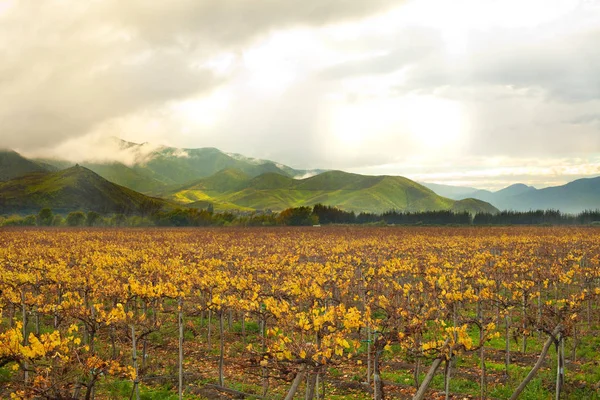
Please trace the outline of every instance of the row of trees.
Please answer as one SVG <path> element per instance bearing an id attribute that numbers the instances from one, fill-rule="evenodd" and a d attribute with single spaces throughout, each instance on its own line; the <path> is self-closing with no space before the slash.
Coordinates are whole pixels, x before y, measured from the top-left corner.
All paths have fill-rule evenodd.
<path id="1" fill-rule="evenodd" d="M 575 214 L 562 213 L 557 210 L 534 210 L 525 212 L 513 211 L 503 211 L 497 214 L 483 213 L 479 213 L 474 216 L 472 223 L 475 225 L 585 225 L 594 224 L 600 222 L 600 210 L 588 210 Z"/>
<path id="2" fill-rule="evenodd" d="M 504 211 L 497 213 L 477 213 L 445 211 L 403 212 L 392 210 L 381 214 L 348 212 L 336 207 L 317 204 L 312 207 L 306 206 L 286 209 L 278 213 L 269 212 L 265 213 L 215 213 L 211 208 L 204 210 L 192 208 L 163 211 L 154 210 L 153 214 L 129 216 L 124 214 L 102 215 L 94 211 L 87 212 L 77 211 L 65 215 L 55 214 L 48 208 L 42 209 L 37 215 L 0 217 L 0 226 L 173 226 L 177 227 L 196 226 L 305 226 L 321 224 L 363 224 L 408 225 L 587 225 L 600 223 L 600 210 L 582 212 L 578 214 L 566 214 L 556 210 L 540 210 L 523 212 L 515 211 Z"/>
<path id="3" fill-rule="evenodd" d="M 600 210 L 593 211 L 589 210 L 576 214 L 569 214 L 554 210 L 510 211 L 504 211 L 497 213 L 480 213 L 472 214 L 468 212 L 440 211 L 404 212 L 393 210 L 381 214 L 371 213 L 361 213 L 357 215 L 353 212 L 347 212 L 337 208 L 318 204 L 313 207 L 313 215 L 317 216 L 321 224 L 373 224 L 378 223 L 408 225 L 530 225 L 587 225 L 600 222 Z"/>
<path id="4" fill-rule="evenodd" d="M 72 227 L 95 226 L 113 226 L 140 225 L 144 218 L 138 216 L 132 217 L 127 217 L 122 214 L 117 214 L 106 216 L 94 211 L 90 211 L 86 213 L 82 211 L 74 211 L 66 215 L 54 214 L 52 210 L 48 208 L 43 208 L 38 214 L 25 216 L 16 215 L 4 217 L 0 216 L 0 226 L 41 226 L 45 227 L 56 226 L 68 226 Z"/>

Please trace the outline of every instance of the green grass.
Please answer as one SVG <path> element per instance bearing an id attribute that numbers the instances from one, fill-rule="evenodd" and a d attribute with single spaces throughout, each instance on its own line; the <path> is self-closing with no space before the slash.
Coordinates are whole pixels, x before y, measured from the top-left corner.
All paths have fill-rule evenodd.
<path id="1" fill-rule="evenodd" d="M 246 334 L 258 334 L 260 330 L 260 327 L 258 323 L 254 321 L 250 320 L 245 322 L 245 330 Z M 241 321 L 235 321 L 232 325 L 232 332 L 235 333 L 241 333 L 242 331 L 242 325 Z"/>
<path id="2" fill-rule="evenodd" d="M 99 383 L 103 392 L 106 392 L 109 399 L 114 400 L 128 399 L 132 393 L 133 383 L 129 381 L 119 380 L 107 380 L 107 381 Z M 148 387 L 142 384 L 140 386 L 140 400 L 177 400 L 178 398 L 177 388 L 167 386 L 159 387 Z M 188 400 L 192 400 L 201 399 L 197 396 L 184 394 L 184 398 Z"/>
<path id="3" fill-rule="evenodd" d="M 237 382 L 228 382 L 228 387 L 235 390 L 246 393 L 261 393 L 262 391 L 262 387 L 260 386 L 255 385 L 247 383 Z"/>
<path id="4" fill-rule="evenodd" d="M 383 380 L 388 380 L 399 384 L 406 385 L 412 385 L 414 382 L 414 378 L 412 372 L 409 370 L 405 370 L 391 371 L 387 370 L 387 371 L 382 372 L 382 376 Z M 420 374 L 420 379 L 426 375 L 424 374 Z"/>
<path id="5" fill-rule="evenodd" d="M 531 359 L 539 354 L 546 337 L 535 334 L 528 338 L 527 359 L 524 365 L 521 356 L 521 342 L 517 343 L 511 338 L 510 344 L 512 355 L 517 358 L 509 365 L 509 377 L 507 382 L 504 377 L 505 367 L 503 360 L 503 351 L 505 347 L 505 337 L 495 338 L 486 344 L 486 362 L 488 394 L 496 399 L 508 399 L 530 371 L 533 366 Z M 600 342 L 600 338 L 594 336 L 582 337 L 577 350 L 578 364 L 567 363 L 564 395 L 560 398 L 569 399 L 600 399 L 600 391 L 594 389 L 600 381 L 600 369 L 597 364 Z M 479 379 L 479 371 L 480 361 L 478 352 L 461 354 L 455 359 L 450 384 L 450 390 L 453 394 L 461 396 L 478 396 L 480 392 Z M 520 398 L 529 400 L 540 399 L 553 399 L 556 374 L 556 352 L 551 347 L 543 367 L 527 386 Z M 386 353 L 383 363 L 383 379 L 405 386 L 413 386 L 412 369 L 392 370 L 386 368 L 386 362 L 393 359 L 407 361 L 409 360 L 397 346 L 392 346 L 392 353 Z M 434 378 L 431 389 L 444 391 L 443 365 Z M 420 380 L 422 381 L 429 367 L 429 362 L 421 368 Z M 478 329 L 473 329 L 469 332 L 476 343 L 479 336 Z M 572 343 L 568 339 L 566 349 L 568 362 L 570 358 Z M 498 361 L 491 361 L 490 356 L 494 351 L 500 351 L 493 356 Z M 464 375 L 469 370 L 471 375 Z"/>
<path id="6" fill-rule="evenodd" d="M 6 384 L 6 383 L 10 382 L 11 376 L 12 376 L 11 365 L 0 368 L 0 385 Z"/>

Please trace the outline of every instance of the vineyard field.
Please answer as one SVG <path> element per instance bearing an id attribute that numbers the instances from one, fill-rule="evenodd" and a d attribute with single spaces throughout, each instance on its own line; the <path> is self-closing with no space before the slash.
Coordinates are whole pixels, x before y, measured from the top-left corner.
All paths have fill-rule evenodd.
<path id="1" fill-rule="evenodd" d="M 0 228 L 0 398 L 61 400 L 98 399 L 184 399 L 243 398 L 266 399 L 600 399 L 600 229 L 591 227 L 389 227 L 326 226 L 289 228 L 109 229 Z"/>

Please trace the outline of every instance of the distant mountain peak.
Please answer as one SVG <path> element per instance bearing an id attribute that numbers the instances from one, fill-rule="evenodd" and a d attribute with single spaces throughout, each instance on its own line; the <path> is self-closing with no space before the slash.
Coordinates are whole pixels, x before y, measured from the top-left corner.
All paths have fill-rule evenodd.
<path id="1" fill-rule="evenodd" d="M 110 136 L 107 140 L 113 143 L 114 143 L 119 146 L 119 148 L 125 149 L 136 146 L 137 146 L 141 145 L 138 143 L 126 141 L 116 136 Z"/>
<path id="2" fill-rule="evenodd" d="M 533 186 L 527 185 L 523 183 L 516 183 L 511 185 L 510 185 L 503 189 L 501 190 L 512 189 L 535 189 Z"/>
<path id="3" fill-rule="evenodd" d="M 259 158 L 248 157 L 238 153 L 223 153 L 237 160 L 242 161 L 248 162 L 256 165 L 261 164 L 265 162 L 265 160 L 257 159 Z M 281 164 L 277 166 L 281 166 Z"/>
<path id="4" fill-rule="evenodd" d="M 494 193 L 497 196 L 516 196 L 528 192 L 532 191 L 536 191 L 537 189 L 531 186 L 526 185 L 522 183 L 517 183 L 509 186 Z"/>
<path id="5" fill-rule="evenodd" d="M 9 154 L 20 154 L 15 151 L 11 149 L 5 148 L 0 148 L 0 155 Z"/>
<path id="6" fill-rule="evenodd" d="M 94 174 L 92 175 L 97 176 L 102 179 L 105 179 L 91 170 L 77 163 L 73 166 L 65 169 L 58 172 L 60 174 Z"/>

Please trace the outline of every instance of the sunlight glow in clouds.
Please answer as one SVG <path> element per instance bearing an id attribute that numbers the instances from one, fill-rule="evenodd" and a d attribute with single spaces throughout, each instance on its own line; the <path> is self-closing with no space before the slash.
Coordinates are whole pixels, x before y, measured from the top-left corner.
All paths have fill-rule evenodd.
<path id="1" fill-rule="evenodd" d="M 493 190 L 498 190 L 517 182 L 521 182 L 525 176 L 536 176 L 535 180 L 528 182 L 533 186 L 540 188 L 565 184 L 570 181 L 584 177 L 600 175 L 600 158 L 596 158 L 593 162 L 587 162 L 580 164 L 571 164 L 575 162 L 579 162 L 583 160 L 553 160 L 552 165 L 535 165 L 533 160 L 532 165 L 526 166 L 517 165 L 492 168 L 484 168 L 476 170 L 427 173 L 423 174 L 414 174 L 412 178 L 419 181 L 466 186 L 474 186 L 478 188 Z M 488 184 L 497 180 L 496 184 Z M 519 159 L 518 164 L 523 162 Z"/>
<path id="2" fill-rule="evenodd" d="M 380 149 L 384 151 L 393 149 L 385 149 L 386 143 L 398 143 L 401 138 L 403 145 L 420 154 L 427 154 L 432 157 L 451 152 L 460 156 L 461 147 L 469 131 L 462 106 L 455 101 L 428 96 L 411 95 L 403 98 L 394 98 L 380 97 L 376 99 L 341 101 L 333 101 L 331 107 L 327 114 L 331 117 L 328 129 L 336 140 L 330 145 L 336 153 L 355 154 L 365 151 Z M 401 155 L 406 153 L 405 149 L 399 147 L 394 150 Z"/>
<path id="3" fill-rule="evenodd" d="M 452 151 L 457 152 L 467 133 L 467 125 L 461 105 L 454 101 L 431 97 L 416 97 L 409 98 L 405 107 L 408 125 L 411 133 L 420 144 L 423 152 L 425 153 L 429 151 L 435 153 Z"/>
<path id="4" fill-rule="evenodd" d="M 402 128 L 402 116 L 397 112 L 399 105 L 397 101 L 378 100 L 364 102 L 360 101 L 352 102 L 348 104 L 343 103 L 334 105 L 331 115 L 331 122 L 330 129 L 336 140 L 335 146 L 340 146 L 342 152 L 349 151 L 359 151 L 368 141 L 373 139 L 373 136 L 380 136 L 391 135 L 395 129 Z M 407 134 L 400 131 L 396 133 L 399 136 Z"/>
<path id="5" fill-rule="evenodd" d="M 12 5 L 13 2 L 10 0 L 4 0 L 0 1 L 0 17 L 9 10 L 9 9 Z"/>
<path id="6" fill-rule="evenodd" d="M 265 46 L 252 49 L 244 53 L 243 62 L 248 73 L 245 79 L 248 88 L 259 96 L 280 95 L 296 80 L 297 74 L 295 65 L 287 60 L 279 56 L 276 51 Z"/>
<path id="7" fill-rule="evenodd" d="M 223 89 L 213 92 L 208 96 L 202 96 L 197 98 L 187 99 L 183 101 L 175 103 L 171 107 L 176 116 L 181 122 L 183 126 L 182 130 L 185 134 L 204 128 L 216 127 L 227 111 L 231 100 L 231 94 Z"/>

